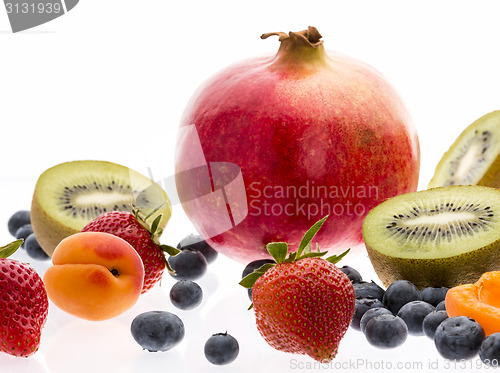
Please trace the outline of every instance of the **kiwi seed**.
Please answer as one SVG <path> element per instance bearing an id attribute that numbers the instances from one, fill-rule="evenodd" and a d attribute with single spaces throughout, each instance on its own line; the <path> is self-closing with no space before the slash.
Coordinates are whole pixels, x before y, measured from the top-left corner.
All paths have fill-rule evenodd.
<path id="1" fill-rule="evenodd" d="M 434 175 L 429 184 L 429 188 L 452 185 L 480 185 L 500 188 L 500 111 L 495 111 L 480 118 L 466 128 L 442 158 L 437 167 Z"/>
<path id="2" fill-rule="evenodd" d="M 464 235 L 473 235 L 481 230 L 487 230 L 492 227 L 494 215 L 490 206 L 483 207 L 479 204 L 471 203 L 456 207 L 453 202 L 447 202 L 433 207 L 429 209 L 424 207 L 413 207 L 406 216 L 402 214 L 394 215 L 390 222 L 386 227 L 393 237 L 403 240 L 418 241 L 435 241 L 436 245 L 441 240 L 446 240 L 450 242 L 455 234 L 459 236 Z M 441 221 L 445 215 L 451 216 L 456 215 L 451 221 Z"/>
<path id="3" fill-rule="evenodd" d="M 59 164 L 47 170 L 39 177 L 32 200 L 31 217 L 33 228 L 38 241 L 45 252 L 50 255 L 61 240 L 70 235 L 78 232 L 87 224 L 95 218 L 104 213 L 115 210 L 124 211 L 132 211 L 133 206 L 141 209 L 145 215 L 160 207 L 155 216 L 162 214 L 160 226 L 164 227 L 170 218 L 171 210 L 170 202 L 164 190 L 150 179 L 126 167 L 109 162 L 97 161 L 76 161 Z"/>

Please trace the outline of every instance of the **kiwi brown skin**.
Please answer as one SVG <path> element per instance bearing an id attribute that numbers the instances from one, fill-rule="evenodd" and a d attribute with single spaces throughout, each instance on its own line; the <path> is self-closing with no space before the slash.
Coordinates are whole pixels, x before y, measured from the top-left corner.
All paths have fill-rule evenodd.
<path id="1" fill-rule="evenodd" d="M 479 181 L 477 185 L 492 187 L 498 189 L 500 188 L 500 155 L 495 158 L 495 159 L 491 166 L 490 166 L 488 170 Z"/>
<path id="2" fill-rule="evenodd" d="M 52 256 L 54 250 L 61 240 L 73 234 L 78 233 L 78 230 L 68 227 L 57 222 L 46 213 L 40 206 L 36 193 L 35 193 L 32 199 L 31 212 L 31 217 L 33 230 L 38 242 L 47 255 Z"/>
<path id="3" fill-rule="evenodd" d="M 452 287 L 469 283 L 475 283 L 481 276 L 485 272 L 500 270 L 500 239 L 485 247 L 469 252 L 454 256 L 444 258 L 430 259 L 416 259 L 392 257 L 382 254 L 366 245 L 368 255 L 374 269 L 384 286 L 387 287 L 393 282 L 399 280 L 407 280 L 412 282 L 417 288 L 422 289 L 426 287 Z"/>

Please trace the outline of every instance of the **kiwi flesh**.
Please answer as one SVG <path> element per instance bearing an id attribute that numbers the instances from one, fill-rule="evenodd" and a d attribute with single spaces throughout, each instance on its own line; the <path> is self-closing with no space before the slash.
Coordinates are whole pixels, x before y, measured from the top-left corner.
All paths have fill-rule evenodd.
<path id="1" fill-rule="evenodd" d="M 421 289 L 425 287 L 452 287 L 464 283 L 475 283 L 484 272 L 500 270 L 500 191 L 494 188 L 473 185 L 439 187 L 427 190 L 399 195 L 383 202 L 370 211 L 363 221 L 362 232 L 369 258 L 382 283 L 386 286 L 397 280 L 409 280 Z"/>
<path id="2" fill-rule="evenodd" d="M 146 215 L 160 207 L 150 218 L 162 214 L 160 226 L 165 227 L 171 215 L 171 207 L 170 202 L 165 192 L 159 185 L 148 178 L 124 166 L 109 162 L 101 161 L 74 161 L 60 164 L 48 169 L 39 176 L 32 199 L 31 214 L 31 219 L 33 230 L 42 249 L 51 256 L 55 248 L 62 239 L 80 231 L 86 225 L 95 218 L 104 213 L 115 210 L 126 211 L 131 211 L 133 207 L 137 207 Z"/>
<path id="3" fill-rule="evenodd" d="M 500 111 L 494 111 L 480 118 L 465 129 L 450 148 L 444 155 L 436 168 L 435 173 L 429 184 L 429 188 L 440 186 L 457 185 L 480 185 L 500 188 Z"/>

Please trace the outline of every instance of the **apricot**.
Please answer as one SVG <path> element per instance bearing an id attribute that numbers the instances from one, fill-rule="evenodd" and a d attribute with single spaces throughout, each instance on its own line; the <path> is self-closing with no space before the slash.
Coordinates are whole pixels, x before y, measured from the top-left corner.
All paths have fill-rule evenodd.
<path id="1" fill-rule="evenodd" d="M 476 283 L 460 285 L 452 288 L 448 291 L 445 300 L 446 310 L 449 317 L 458 316 L 466 316 L 471 318 L 478 322 L 483 328 L 487 336 L 496 332 L 500 332 L 500 271 L 485 272 Z"/>
<path id="2" fill-rule="evenodd" d="M 43 278 L 49 299 L 59 308 L 68 313 L 83 319 L 96 321 L 109 319 L 119 315 L 127 310 L 136 303 L 141 293 L 144 279 L 144 269 L 142 260 L 134 248 L 126 241 L 116 236 L 107 233 L 97 232 L 85 232 L 74 234 L 62 240 L 54 251 L 52 258 L 53 265 L 46 270 Z"/>

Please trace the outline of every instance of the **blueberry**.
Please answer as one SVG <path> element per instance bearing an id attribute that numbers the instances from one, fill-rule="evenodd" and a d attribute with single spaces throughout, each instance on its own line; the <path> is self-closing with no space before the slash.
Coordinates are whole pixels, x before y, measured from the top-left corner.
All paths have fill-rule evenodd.
<path id="1" fill-rule="evenodd" d="M 361 330 L 360 323 L 362 318 L 366 311 L 372 308 L 383 307 L 381 301 L 375 298 L 364 298 L 360 299 L 355 299 L 355 308 L 353 316 L 350 325 L 353 329 L 357 330 Z"/>
<path id="2" fill-rule="evenodd" d="M 28 255 L 32 258 L 38 260 L 46 260 L 50 259 L 50 256 L 46 254 L 37 241 L 34 233 L 31 233 L 26 239 L 24 243 L 24 248 L 25 248 Z"/>
<path id="3" fill-rule="evenodd" d="M 407 325 L 408 329 L 408 333 L 412 335 L 423 335 L 423 320 L 427 315 L 435 310 L 435 307 L 428 303 L 423 301 L 411 301 L 401 307 L 397 314 L 400 317 L 404 320 Z"/>
<path id="4" fill-rule="evenodd" d="M 171 313 L 164 311 L 150 311 L 137 315 L 132 322 L 131 327 L 132 336 L 141 347 L 151 352 L 164 351 L 169 350 L 181 342 L 184 337 L 185 331 L 183 322 L 179 317 Z"/>
<path id="5" fill-rule="evenodd" d="M 442 310 L 446 311 L 446 307 L 444 299 L 442 302 L 441 300 L 441 302 L 437 304 L 436 309 L 437 311 L 441 311 Z"/>
<path id="6" fill-rule="evenodd" d="M 355 293 L 356 298 L 360 299 L 363 298 L 374 298 L 378 299 L 382 301 L 385 291 L 378 285 L 374 281 L 368 282 L 361 281 L 357 283 L 353 283 L 353 286 Z"/>
<path id="7" fill-rule="evenodd" d="M 25 240 L 29 235 L 33 233 L 32 225 L 30 224 L 26 224 L 22 226 L 15 232 L 15 235 L 16 239 L 20 239 L 21 238 Z M 24 244 L 25 244 L 23 241 L 22 247 L 24 248 Z"/>
<path id="8" fill-rule="evenodd" d="M 196 308 L 201 302 L 203 298 L 203 292 L 200 286 L 196 283 L 192 281 L 186 280 L 181 280 L 172 286 L 170 293 L 170 299 L 173 305 L 178 308 L 184 310 L 190 310 Z"/>
<path id="9" fill-rule="evenodd" d="M 185 249 L 173 257 L 172 255 L 168 260 L 172 268 L 176 273 L 176 274 L 172 276 L 178 280 L 195 280 L 201 278 L 205 273 L 207 269 L 207 262 L 205 258 L 201 252 L 194 250 L 189 249 Z"/>
<path id="10" fill-rule="evenodd" d="M 450 288 L 442 287 L 427 287 L 421 290 L 422 300 L 434 306 L 437 306 L 440 302 L 444 300 L 447 292 Z"/>
<path id="11" fill-rule="evenodd" d="M 353 268 L 349 266 L 344 266 L 340 268 L 341 271 L 345 273 L 351 282 L 352 283 L 358 283 L 362 281 L 362 277 L 358 271 Z"/>
<path id="12" fill-rule="evenodd" d="M 29 224 L 31 223 L 30 216 L 30 211 L 24 210 L 20 210 L 13 214 L 9 219 L 7 225 L 8 223 L 8 229 L 9 233 L 13 236 L 15 236 L 18 229 L 24 225 Z"/>
<path id="13" fill-rule="evenodd" d="M 437 328 L 435 332 L 434 342 L 439 353 L 443 358 L 451 360 L 465 360 L 473 358 L 478 352 L 482 343 L 485 338 L 485 333 L 482 327 L 474 320 L 465 316 L 456 316 L 444 320 Z"/>
<path id="14" fill-rule="evenodd" d="M 234 361 L 237 357 L 239 353 L 239 345 L 237 341 L 234 337 L 230 335 L 226 333 L 220 333 L 212 335 L 206 342 L 204 348 L 204 352 L 207 360 L 213 364 L 218 365 L 223 365 L 228 364 Z"/>
<path id="15" fill-rule="evenodd" d="M 206 241 L 201 238 L 201 236 L 197 235 L 190 234 L 184 238 L 178 243 L 177 248 L 181 250 L 189 249 L 198 251 L 202 253 L 206 260 L 208 264 L 212 263 L 218 256 L 218 252 L 209 245 Z"/>
<path id="16" fill-rule="evenodd" d="M 389 285 L 389 286 L 385 292 L 383 299 L 384 306 L 390 310 L 395 314 L 397 314 L 400 308 L 407 303 L 417 300 L 422 300 L 421 294 L 414 284 L 406 280 L 398 280 Z"/>
<path id="17" fill-rule="evenodd" d="M 430 338 L 434 339 L 436 329 L 440 325 L 442 321 L 446 320 L 448 317 L 446 311 L 441 310 L 437 310 L 430 313 L 424 318 L 423 323 L 423 330 L 425 335 Z"/>
<path id="18" fill-rule="evenodd" d="M 365 336 L 369 343 L 374 346 L 380 348 L 393 348 L 401 345 L 406 341 L 408 334 L 407 324 L 399 317 L 391 314 L 384 314 L 372 318 L 366 325 L 365 330 Z"/>
<path id="19" fill-rule="evenodd" d="M 274 260 L 270 259 L 260 259 L 251 262 L 247 264 L 242 273 L 242 278 L 246 277 L 247 275 L 251 273 L 255 270 L 259 268 L 263 265 L 265 264 L 276 263 Z M 250 289 L 247 289 L 250 300 L 252 300 L 252 288 L 248 288 Z"/>
<path id="20" fill-rule="evenodd" d="M 363 333 L 365 333 L 366 325 L 372 318 L 382 314 L 392 314 L 388 309 L 381 307 L 377 307 L 369 309 L 362 315 L 360 322 L 360 328 Z"/>
<path id="21" fill-rule="evenodd" d="M 482 342 L 479 352 L 479 356 L 482 362 L 487 365 L 493 367 L 500 367 L 500 333 L 497 332 L 490 335 Z"/>

